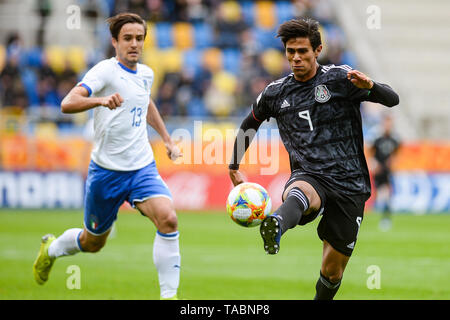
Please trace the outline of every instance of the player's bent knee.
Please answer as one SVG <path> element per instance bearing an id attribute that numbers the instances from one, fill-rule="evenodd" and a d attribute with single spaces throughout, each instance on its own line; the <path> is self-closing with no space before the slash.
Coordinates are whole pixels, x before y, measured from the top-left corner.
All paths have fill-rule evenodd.
<path id="1" fill-rule="evenodd" d="M 173 231 L 177 231 L 176 230 L 178 226 L 178 220 L 176 215 L 174 212 L 170 214 L 165 221 L 165 226 Z"/>
<path id="2" fill-rule="evenodd" d="M 338 273 L 330 275 L 329 274 L 328 278 L 332 283 L 336 283 L 340 282 L 343 276 L 343 273 Z"/>
<path id="3" fill-rule="evenodd" d="M 339 282 L 342 279 L 344 270 L 345 269 L 341 268 L 338 264 L 332 264 L 325 266 L 322 271 L 323 275 L 326 277 L 331 281 L 329 282 L 335 283 Z"/>
<path id="4" fill-rule="evenodd" d="M 104 246 L 104 244 L 91 244 L 87 246 L 87 249 L 83 248 L 84 251 L 94 253 L 99 252 Z"/>
<path id="5" fill-rule="evenodd" d="M 80 242 L 83 252 L 88 252 L 93 253 L 98 252 L 104 247 L 105 243 L 105 241 L 88 241 L 84 242 Z"/>
<path id="6" fill-rule="evenodd" d="M 303 192 L 308 199 L 309 203 L 309 207 L 314 210 L 316 210 L 320 209 L 321 205 L 321 201 L 320 197 L 314 187 L 308 183 L 304 181 L 295 181 L 292 185 L 292 187 L 287 189 L 285 195 L 286 197 L 288 192 L 291 188 L 297 187 Z M 306 213 L 309 214 L 310 212 Z"/>
<path id="7" fill-rule="evenodd" d="M 175 211 L 171 211 L 169 212 L 159 219 L 157 229 L 158 227 L 158 230 L 164 233 L 169 233 L 174 232 L 177 230 L 178 224 L 178 220 Z"/>

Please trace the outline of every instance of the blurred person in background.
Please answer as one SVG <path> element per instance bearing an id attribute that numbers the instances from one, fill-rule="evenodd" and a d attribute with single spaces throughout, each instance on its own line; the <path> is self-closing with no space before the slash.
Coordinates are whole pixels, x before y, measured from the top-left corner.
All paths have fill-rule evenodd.
<path id="1" fill-rule="evenodd" d="M 161 22 L 167 20 L 167 18 L 170 14 L 168 8 L 164 4 L 162 0 L 147 0 L 146 2 L 148 9 L 148 21 L 155 22 Z"/>
<path id="2" fill-rule="evenodd" d="M 236 108 L 236 93 L 237 81 L 236 77 L 232 74 L 225 71 L 220 71 L 213 74 L 212 82 L 205 94 L 204 98 L 205 106 L 210 113 L 217 118 L 222 118 L 230 116 L 234 112 Z"/>
<path id="3" fill-rule="evenodd" d="M 58 96 L 60 100 L 61 101 L 70 91 L 77 83 L 78 77 L 77 72 L 73 69 L 68 61 L 66 61 L 65 66 L 61 73 L 57 75 L 57 86 Z"/>
<path id="4" fill-rule="evenodd" d="M 73 255 L 79 252 L 98 252 L 105 244 L 117 215 L 120 206 L 127 201 L 155 224 L 157 230 L 153 246 L 153 260 L 158 272 L 161 299 L 176 299 L 179 284 L 180 264 L 178 221 L 174 207 L 171 193 L 159 174 L 148 138 L 147 123 L 155 129 L 165 143 L 168 157 L 174 161 L 181 155 L 180 151 L 172 140 L 158 111 L 150 96 L 154 75 L 153 70 L 143 64 L 139 63 L 147 30 L 146 22 L 138 14 L 124 13 L 108 19 L 112 40 L 116 53 L 115 57 L 101 61 L 87 72 L 80 83 L 70 91 L 61 104 L 62 113 L 78 113 L 93 109 L 94 113 L 94 144 L 87 178 L 84 214 L 84 229 L 76 228 L 69 229 L 57 238 L 49 233 L 41 239 L 41 246 L 33 267 L 34 276 L 37 283 L 41 285 L 46 282 L 54 262 L 59 257 Z"/>
<path id="5" fill-rule="evenodd" d="M 48 106 L 55 107 L 59 107 L 61 102 L 60 98 L 57 91 L 57 83 L 58 81 L 57 76 L 49 64 L 48 58 L 44 55 L 42 59 L 42 63 L 37 70 L 37 91 L 38 101 L 39 105 L 44 107 Z M 77 84 L 75 82 L 73 85 Z"/>
<path id="6" fill-rule="evenodd" d="M 393 159 L 400 146 L 399 140 L 394 137 L 392 132 L 393 124 L 393 118 L 389 115 L 385 115 L 382 122 L 382 134 L 375 139 L 371 148 L 371 152 L 373 155 L 371 164 L 375 188 L 376 188 L 376 205 L 380 208 L 382 215 L 379 226 L 380 230 L 387 231 L 391 228 L 392 224 L 391 216 L 392 178 L 392 165 Z"/>
<path id="7" fill-rule="evenodd" d="M 172 116 L 176 115 L 176 100 L 177 84 L 175 81 L 171 81 L 166 78 L 160 86 L 158 92 L 157 104 L 161 115 L 164 118 L 162 119 Z"/>
<path id="8" fill-rule="evenodd" d="M 50 0 L 37 0 L 36 5 L 36 9 L 39 15 L 40 19 L 37 35 L 36 39 L 36 43 L 38 47 L 43 47 L 45 43 L 45 34 L 47 26 L 48 19 L 50 16 L 52 12 L 52 4 Z"/>
<path id="9" fill-rule="evenodd" d="M 0 106 L 9 107 L 18 107 L 24 110 L 28 107 L 28 101 L 24 86 L 21 77 L 21 68 L 20 61 L 24 51 L 23 46 L 22 39 L 18 33 L 14 32 L 8 35 L 6 42 L 6 61 L 4 66 L 0 73 Z"/>
<path id="10" fill-rule="evenodd" d="M 216 12 L 215 25 L 216 42 L 216 46 L 222 49 L 229 48 L 239 48 L 241 45 L 240 38 L 240 34 L 249 28 L 249 27 L 245 22 L 242 16 L 240 7 L 238 3 L 231 1 L 226 1 L 220 4 Z"/>

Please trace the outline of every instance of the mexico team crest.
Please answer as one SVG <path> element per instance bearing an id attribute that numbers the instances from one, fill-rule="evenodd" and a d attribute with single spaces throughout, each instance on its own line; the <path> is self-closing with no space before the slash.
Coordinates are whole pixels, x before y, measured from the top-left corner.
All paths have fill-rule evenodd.
<path id="1" fill-rule="evenodd" d="M 315 87 L 315 100 L 318 102 L 322 103 L 326 102 L 331 98 L 331 94 L 327 87 L 324 85 L 322 84 Z"/>

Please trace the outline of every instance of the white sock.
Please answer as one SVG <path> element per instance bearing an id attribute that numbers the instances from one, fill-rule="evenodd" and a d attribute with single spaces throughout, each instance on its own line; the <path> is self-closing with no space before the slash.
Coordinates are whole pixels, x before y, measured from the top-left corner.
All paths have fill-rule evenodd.
<path id="1" fill-rule="evenodd" d="M 179 285 L 180 271 L 180 264 L 179 241 L 179 232 L 177 231 L 172 233 L 166 234 L 157 231 L 153 246 L 153 260 L 157 270 L 159 279 L 161 296 L 163 298 L 169 298 L 175 296 Z"/>
<path id="2" fill-rule="evenodd" d="M 84 229 L 76 228 L 66 230 L 66 231 L 59 237 L 51 243 L 48 249 L 48 253 L 50 257 L 56 258 L 62 256 L 73 255 L 81 251 L 78 241 L 78 237 L 83 230 Z"/>

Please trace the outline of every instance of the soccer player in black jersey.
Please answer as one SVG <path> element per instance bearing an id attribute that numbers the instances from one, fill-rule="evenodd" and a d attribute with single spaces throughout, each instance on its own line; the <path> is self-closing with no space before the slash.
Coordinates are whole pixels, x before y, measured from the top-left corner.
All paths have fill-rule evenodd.
<path id="1" fill-rule="evenodd" d="M 292 71 L 290 75 L 269 84 L 253 103 L 251 112 L 243 121 L 235 141 L 233 154 L 229 167 L 229 174 L 234 186 L 245 181 L 239 170 L 239 164 L 256 132 L 263 121 L 272 117 L 276 119 L 280 135 L 290 159 L 291 175 L 285 186 L 283 194 L 283 204 L 261 224 L 260 231 L 266 252 L 270 254 L 276 254 L 280 247 L 280 238 L 288 229 L 311 222 L 318 216 L 323 215 L 317 229 L 318 234 L 323 243 L 323 257 L 319 278 L 317 282 L 315 299 L 333 299 L 340 285 L 344 270 L 355 246 L 357 236 L 363 217 L 364 205 L 370 194 L 370 180 L 363 147 L 362 124 L 360 110 L 360 101 L 372 101 L 391 107 L 399 103 L 398 95 L 388 86 L 374 81 L 360 71 L 352 70 L 349 66 L 319 65 L 317 59 L 322 49 L 318 22 L 313 20 L 293 19 L 282 24 L 278 30 L 278 35 L 285 46 L 285 53 Z"/>
<path id="2" fill-rule="evenodd" d="M 400 145 L 399 141 L 393 136 L 392 129 L 392 118 L 389 116 L 385 116 L 382 123 L 383 129 L 382 134 L 374 140 L 372 147 L 371 147 L 373 155 L 373 166 L 372 170 L 376 192 L 376 198 L 378 203 L 382 205 L 381 209 L 382 213 L 382 218 L 379 226 L 382 231 L 388 231 L 391 227 L 391 197 L 392 193 L 391 178 L 391 170 L 392 160 Z"/>

